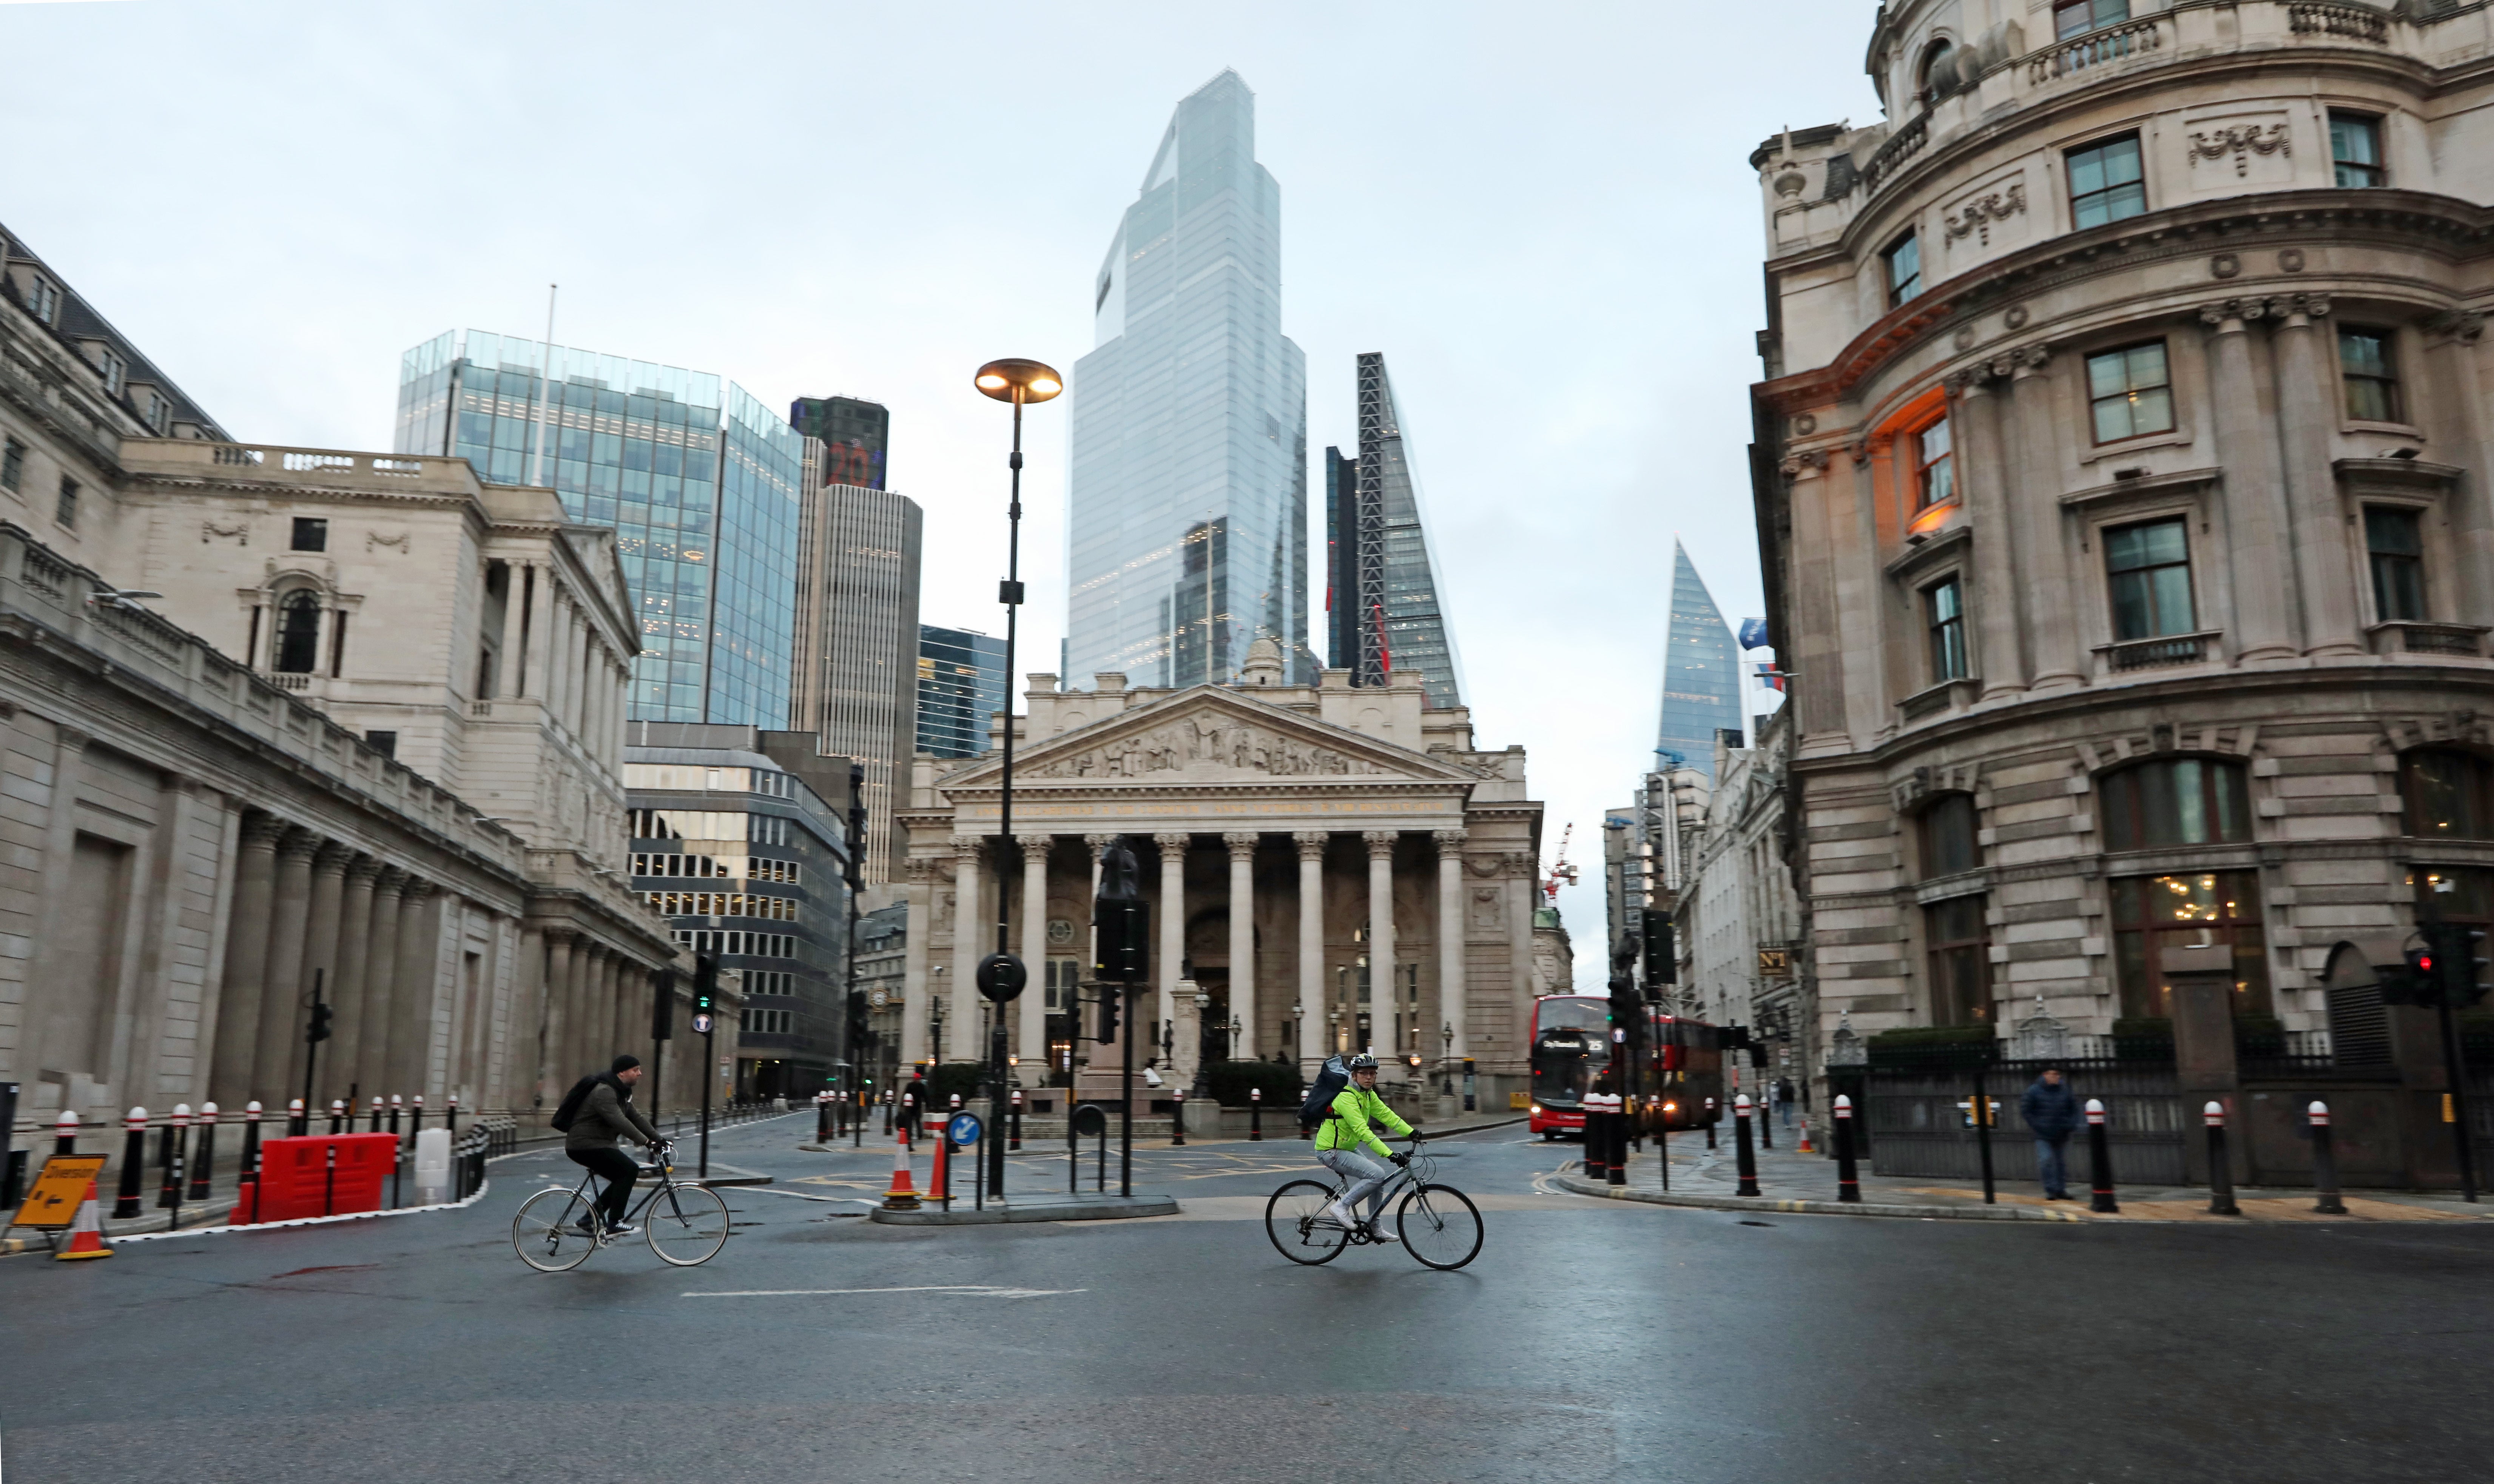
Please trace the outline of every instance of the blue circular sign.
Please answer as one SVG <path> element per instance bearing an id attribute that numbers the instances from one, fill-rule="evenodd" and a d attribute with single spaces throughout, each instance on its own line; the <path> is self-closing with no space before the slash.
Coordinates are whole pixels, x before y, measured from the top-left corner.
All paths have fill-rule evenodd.
<path id="1" fill-rule="evenodd" d="M 971 1144 L 977 1142 L 981 1132 L 981 1121 L 975 1115 L 964 1112 L 957 1115 L 949 1121 L 948 1136 L 957 1144 Z"/>

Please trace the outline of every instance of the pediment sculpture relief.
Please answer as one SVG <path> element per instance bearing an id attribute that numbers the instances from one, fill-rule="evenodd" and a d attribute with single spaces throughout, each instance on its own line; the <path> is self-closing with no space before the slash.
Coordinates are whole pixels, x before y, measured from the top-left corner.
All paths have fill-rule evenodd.
<path id="1" fill-rule="evenodd" d="M 1045 778 L 1141 777 L 1202 763 L 1235 771 L 1261 772 L 1278 776 L 1374 775 L 1386 772 L 1376 763 L 1249 723 L 1218 716 L 1199 720 L 1184 719 L 1036 764 L 1027 775 Z"/>

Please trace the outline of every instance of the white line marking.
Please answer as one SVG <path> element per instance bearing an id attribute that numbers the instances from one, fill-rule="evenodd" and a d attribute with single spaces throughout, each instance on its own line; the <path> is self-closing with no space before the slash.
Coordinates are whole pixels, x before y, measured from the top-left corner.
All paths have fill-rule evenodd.
<path id="1" fill-rule="evenodd" d="M 1042 1289 L 982 1286 L 918 1286 L 913 1287 L 832 1288 L 775 1290 L 688 1291 L 679 1295 L 685 1298 L 815 1296 L 862 1294 L 928 1292 L 1000 1298 L 1025 1298 L 1084 1292 L 1088 1289 Z"/>

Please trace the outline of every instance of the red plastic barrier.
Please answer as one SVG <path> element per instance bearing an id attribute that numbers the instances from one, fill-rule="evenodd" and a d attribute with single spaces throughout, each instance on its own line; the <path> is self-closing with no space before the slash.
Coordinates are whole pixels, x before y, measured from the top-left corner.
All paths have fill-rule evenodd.
<path id="1" fill-rule="evenodd" d="M 379 1210 L 399 1141 L 398 1135 L 370 1133 L 280 1137 L 261 1141 L 256 1220 L 269 1222 Z M 237 1209 L 237 1225 L 253 1219 L 249 1210 Z"/>

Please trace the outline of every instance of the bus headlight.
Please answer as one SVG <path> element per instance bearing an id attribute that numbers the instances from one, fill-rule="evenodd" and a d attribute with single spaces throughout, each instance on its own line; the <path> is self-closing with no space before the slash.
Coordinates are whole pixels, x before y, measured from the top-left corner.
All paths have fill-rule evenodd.
<path id="1" fill-rule="evenodd" d="M 1540 1116 L 1544 1109 L 1538 1105 L 1532 1105 L 1530 1110 L 1532 1116 Z"/>

